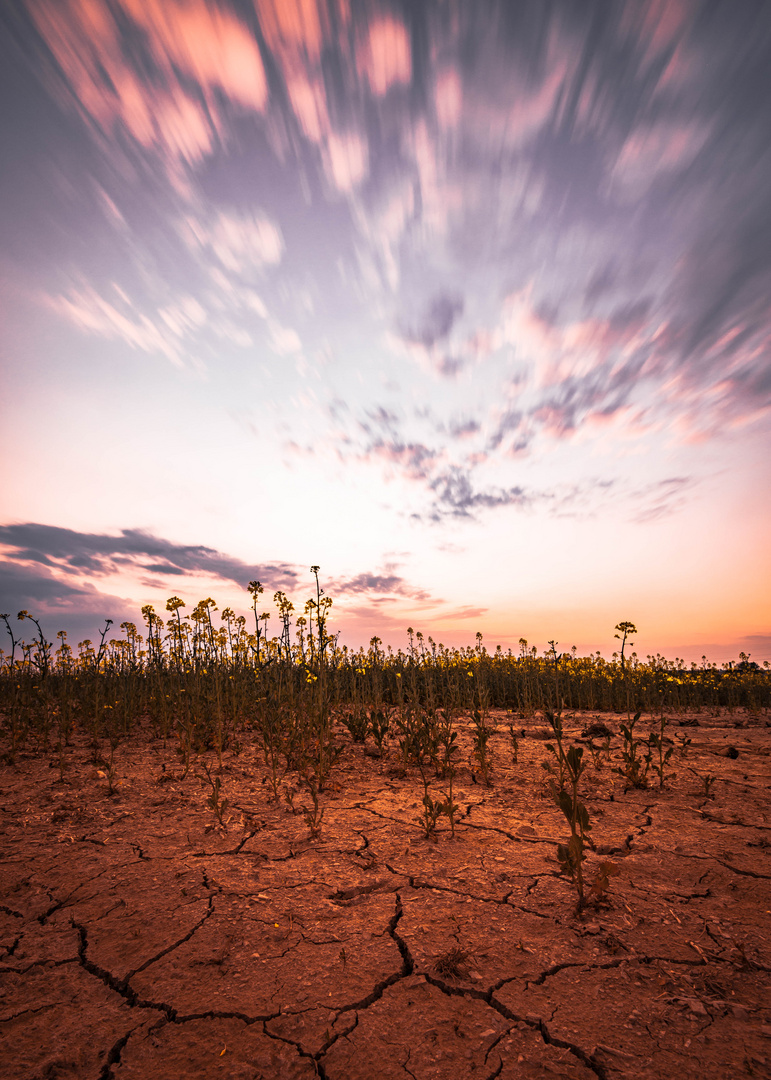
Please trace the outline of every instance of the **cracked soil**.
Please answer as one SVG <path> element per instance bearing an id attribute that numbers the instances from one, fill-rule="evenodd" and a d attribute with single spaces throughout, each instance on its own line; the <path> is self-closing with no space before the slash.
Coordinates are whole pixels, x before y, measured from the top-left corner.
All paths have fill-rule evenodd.
<path id="1" fill-rule="evenodd" d="M 224 828 L 206 802 L 212 790 L 201 765 L 219 769 L 213 752 L 194 760 L 185 778 L 176 748 L 146 733 L 126 740 L 116 751 L 117 792 L 112 796 L 85 736 L 73 742 L 62 782 L 57 754 L 22 754 L 0 769 L 0 1074 L 6 1080 L 82 1077 L 97 1080 L 326 1078 L 333 1080 L 563 1077 L 572 1080 L 771 1077 L 771 723 L 765 713 L 671 715 L 666 734 L 691 738 L 686 753 L 674 752 L 661 787 L 651 771 L 647 789 L 627 789 L 620 773 L 620 715 L 567 715 L 567 742 L 577 741 L 588 722 L 604 722 L 613 732 L 610 762 L 590 763 L 580 786 L 593 826 L 587 873 L 608 857 L 620 868 L 603 903 L 577 914 L 575 888 L 559 871 L 555 845 L 567 840 L 567 823 L 552 799 L 544 769 L 546 732 L 541 717 L 513 720 L 521 734 L 515 763 L 504 715 L 490 741 L 493 786 L 485 787 L 470 767 L 471 736 L 465 721 L 459 723 L 461 751 L 454 792 L 459 811 L 454 840 L 445 817 L 430 840 L 419 825 L 423 788 L 414 769 L 401 776 L 394 745 L 381 760 L 339 728 L 342 751 L 319 801 L 324 814 L 319 837 L 311 838 L 303 814 L 271 801 L 264 762 L 249 739 L 222 756 L 221 793 L 228 801 Z M 311 804 L 293 779 L 296 811 Z M 435 778 L 431 793 L 439 796 L 446 784 Z M 705 796 L 705 775 L 716 777 Z"/>

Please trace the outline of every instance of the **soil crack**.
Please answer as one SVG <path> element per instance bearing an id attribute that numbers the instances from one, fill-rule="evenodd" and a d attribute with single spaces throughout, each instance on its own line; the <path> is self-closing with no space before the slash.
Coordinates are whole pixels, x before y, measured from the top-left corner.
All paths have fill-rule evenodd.
<path id="1" fill-rule="evenodd" d="M 468 987 L 455 987 L 428 973 L 424 973 L 427 982 L 449 996 L 458 996 L 483 1001 L 510 1022 L 526 1024 L 533 1029 L 538 1031 L 547 1045 L 551 1044 L 566 1050 L 575 1056 L 601 1080 L 609 1080 L 602 1065 L 590 1054 L 578 1045 L 552 1036 L 549 1031 L 545 1020 L 516 1014 L 495 998 L 494 990 L 483 991 Z M 621 961 L 609 965 L 596 965 L 599 966 L 618 966 Z M 578 965 L 562 965 L 566 966 L 580 966 Z"/>

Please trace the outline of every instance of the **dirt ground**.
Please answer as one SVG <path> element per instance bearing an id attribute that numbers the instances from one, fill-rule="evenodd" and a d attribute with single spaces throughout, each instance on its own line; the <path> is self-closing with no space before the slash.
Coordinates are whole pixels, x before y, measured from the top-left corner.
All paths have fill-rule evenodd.
<path id="1" fill-rule="evenodd" d="M 568 824 L 549 795 L 543 719 L 514 719 L 520 735 L 516 764 L 504 716 L 490 742 L 494 784 L 487 788 L 471 770 L 469 730 L 461 724 L 462 753 L 454 797 L 460 808 L 454 840 L 443 817 L 434 841 L 419 826 L 423 790 L 415 770 L 400 777 L 394 744 L 382 760 L 340 730 L 341 755 L 320 801 L 324 814 L 319 837 L 312 839 L 302 812 L 311 798 L 295 785 L 295 809 L 271 801 L 265 765 L 250 741 L 223 756 L 220 797 L 228 799 L 224 828 L 207 802 L 212 789 L 201 765 L 218 774 L 213 752 L 195 760 L 184 780 L 176 747 L 144 733 L 118 746 L 114 763 L 119 789 L 109 796 L 104 764 L 95 764 L 86 738 L 74 741 L 63 783 L 56 754 L 24 755 L 0 770 L 0 1074 L 5 1080 L 82 1077 L 94 1080 L 311 1078 L 334 1080 L 495 1078 L 698 1078 L 771 1077 L 771 720 L 765 713 L 671 716 L 667 733 L 677 743 L 661 789 L 651 773 L 648 788 L 624 790 L 618 715 L 570 715 L 564 725 L 572 740 L 592 721 L 612 729 L 611 762 L 591 763 L 581 783 L 597 849 L 587 860 L 588 875 L 605 858 L 619 866 L 604 904 L 577 914 L 575 889 L 559 871 L 555 844 L 567 841 Z M 680 737 L 692 739 L 683 757 Z"/>

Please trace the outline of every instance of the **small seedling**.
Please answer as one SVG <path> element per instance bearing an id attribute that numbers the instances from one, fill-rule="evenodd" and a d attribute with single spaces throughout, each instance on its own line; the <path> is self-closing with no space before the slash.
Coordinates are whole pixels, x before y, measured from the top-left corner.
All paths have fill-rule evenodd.
<path id="1" fill-rule="evenodd" d="M 589 890 L 588 896 L 600 900 L 608 890 L 610 882 L 610 878 L 619 875 L 620 871 L 617 865 L 609 860 L 600 863 L 595 879 Z"/>
<path id="2" fill-rule="evenodd" d="M 488 725 L 487 718 L 479 709 L 474 709 L 472 715 L 474 727 L 473 736 L 473 756 L 477 761 L 484 784 L 489 787 L 491 783 L 490 773 L 491 769 L 488 746 L 487 745 L 490 738 L 494 733 L 495 729 L 494 725 Z"/>
<path id="3" fill-rule="evenodd" d="M 457 732 L 453 731 L 452 716 L 448 710 L 443 710 L 440 714 L 440 722 L 438 728 L 438 739 L 441 756 L 439 761 L 442 774 L 447 780 L 447 793 L 441 809 L 449 818 L 452 838 L 455 836 L 455 816 L 460 807 L 454 803 L 453 792 L 453 784 L 455 773 L 454 755 L 458 752 L 457 739 Z"/>
<path id="4" fill-rule="evenodd" d="M 208 764 L 204 763 L 203 768 L 205 772 L 212 789 L 207 800 L 207 805 L 215 814 L 220 824 L 223 828 L 227 828 L 227 823 L 225 819 L 225 815 L 229 802 L 227 798 L 222 797 L 221 788 L 221 781 L 219 776 L 212 777 Z"/>
<path id="5" fill-rule="evenodd" d="M 386 712 L 380 709 L 376 709 L 372 714 L 370 720 L 370 730 L 377 746 L 380 758 L 384 756 L 384 746 L 390 732 L 390 721 Z"/>
<path id="6" fill-rule="evenodd" d="M 582 865 L 585 858 L 585 847 L 588 842 L 588 833 L 591 829 L 588 812 L 585 806 L 578 798 L 578 783 L 585 767 L 582 761 L 583 749 L 578 747 L 570 747 L 565 756 L 566 762 L 566 773 L 572 789 L 571 793 L 564 787 L 558 790 L 554 785 L 552 793 L 555 801 L 565 816 L 571 828 L 571 835 L 567 845 L 559 844 L 557 850 L 561 871 L 569 876 L 575 885 L 579 899 L 579 908 L 585 905 L 585 891 Z"/>
<path id="7" fill-rule="evenodd" d="M 596 746 L 591 740 L 589 744 L 589 749 L 592 756 L 593 764 L 597 772 L 601 771 L 603 764 L 603 760 L 604 746 Z"/>
<path id="8" fill-rule="evenodd" d="M 553 776 L 557 778 L 557 787 L 560 791 L 564 788 L 567 777 L 567 764 L 562 742 L 563 736 L 563 726 L 560 712 L 554 713 L 549 710 L 545 711 L 546 718 L 554 733 L 557 741 L 557 745 L 547 743 L 545 747 L 557 760 L 558 768 L 556 772 L 551 761 L 547 760 L 542 763 L 542 768 Z"/>
<path id="9" fill-rule="evenodd" d="M 646 741 L 634 737 L 634 729 L 642 713 L 638 711 L 628 724 L 620 724 L 624 740 L 622 755 L 625 766 L 618 771 L 624 775 L 631 786 L 635 788 L 645 788 L 647 784 L 647 774 L 652 758 L 652 750 Z M 648 753 L 639 757 L 640 747 L 648 745 Z"/>
<path id="10" fill-rule="evenodd" d="M 666 718 L 662 715 L 660 722 L 660 732 L 658 733 L 651 731 L 649 739 L 650 754 L 657 753 L 658 758 L 658 762 L 652 766 L 659 775 L 660 779 L 659 786 L 663 788 L 664 782 L 664 774 L 665 768 L 674 751 L 674 745 L 672 744 L 665 750 L 665 742 L 668 741 L 665 737 Z"/>
<path id="11" fill-rule="evenodd" d="M 312 803 L 312 809 L 305 809 L 303 812 L 304 819 L 309 829 L 310 837 L 313 839 L 320 837 L 322 821 L 324 816 L 324 810 L 320 810 L 319 806 L 318 791 L 318 785 L 313 778 L 306 780 L 310 792 Z"/>
<path id="12" fill-rule="evenodd" d="M 116 791 L 119 785 L 117 778 L 117 772 L 114 760 L 116 747 L 116 743 L 111 740 L 111 746 L 109 759 L 107 763 L 107 771 L 106 775 L 108 784 L 108 794 L 111 798 Z"/>
<path id="13" fill-rule="evenodd" d="M 423 811 L 421 816 L 418 820 L 424 830 L 427 839 L 431 837 L 435 832 L 437 823 L 442 814 L 448 813 L 448 805 L 444 800 L 438 799 L 434 800 L 426 789 L 423 801 Z"/>
<path id="14" fill-rule="evenodd" d="M 714 796 L 711 789 L 716 779 L 715 775 L 708 774 L 699 777 L 702 784 L 702 793 L 705 798 L 713 798 Z"/>
<path id="15" fill-rule="evenodd" d="M 342 721 L 351 735 L 354 743 L 364 743 L 370 730 L 370 720 L 366 712 L 362 710 L 356 710 L 349 715 L 344 717 Z"/>
<path id="16" fill-rule="evenodd" d="M 469 952 L 455 945 L 438 957 L 434 964 L 434 968 L 438 975 L 444 978 L 456 978 L 465 977 L 468 973 L 467 963 L 470 958 Z"/>
<path id="17" fill-rule="evenodd" d="M 691 738 L 685 736 L 677 735 L 676 737 L 679 744 L 678 748 L 681 758 L 686 757 L 687 749 L 691 744 Z"/>
<path id="18" fill-rule="evenodd" d="M 586 766 L 583 760 L 583 748 L 574 746 L 564 749 L 561 717 L 548 711 L 546 715 L 555 735 L 557 746 L 549 748 L 559 761 L 561 774 L 569 784 L 570 790 L 565 786 L 558 788 L 552 781 L 552 796 L 570 824 L 571 834 L 568 844 L 558 844 L 557 853 L 562 873 L 570 876 L 578 894 L 577 910 L 581 911 L 590 899 L 600 900 L 608 888 L 610 878 L 618 873 L 616 865 L 608 861 L 601 863 L 594 881 L 587 890 L 583 872 L 586 848 L 594 846 L 589 836 L 591 825 L 587 808 L 578 798 L 579 783 Z"/>
<path id="19" fill-rule="evenodd" d="M 513 764 L 518 764 L 518 737 L 515 732 L 513 724 L 509 724 L 508 729 L 510 737 L 512 757 Z"/>

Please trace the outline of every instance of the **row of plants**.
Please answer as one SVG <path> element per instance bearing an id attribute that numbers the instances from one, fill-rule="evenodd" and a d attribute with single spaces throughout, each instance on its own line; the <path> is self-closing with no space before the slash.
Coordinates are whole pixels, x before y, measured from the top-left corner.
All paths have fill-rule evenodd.
<path id="1" fill-rule="evenodd" d="M 202 600 L 186 615 L 184 601 L 174 595 L 166 603 L 166 621 L 149 604 L 142 609 L 144 626 L 122 622 L 120 636 L 111 636 L 111 619 L 99 633 L 98 645 L 86 639 L 72 649 L 65 631 L 58 631 L 56 646 L 47 640 L 39 619 L 22 610 L 16 621 L 35 627 L 31 638 L 25 639 L 9 615 L 1 614 L 11 647 L 0 651 L 0 708 L 7 726 L 47 731 L 53 723 L 68 725 L 77 715 L 98 728 L 116 726 L 116 712 L 125 734 L 138 719 L 146 717 L 165 734 L 173 727 L 199 731 L 199 738 L 228 739 L 261 708 L 280 709 L 304 697 L 321 678 L 328 709 L 379 709 L 400 704 L 408 684 L 413 699 L 423 706 L 471 708 L 481 691 L 491 707 L 509 709 L 525 716 L 546 708 L 591 711 L 677 710 L 744 707 L 766 709 L 771 701 L 771 683 L 767 661 L 761 668 L 744 654 L 729 668 L 650 656 L 644 661 L 630 650 L 636 629 L 630 621 L 617 624 L 615 636 L 621 644 L 610 661 L 600 655 L 578 656 L 575 648 L 561 652 L 554 640 L 542 654 L 521 638 L 518 651 L 486 648 L 479 633 L 473 646 L 451 649 L 407 628 L 407 649 L 384 648 L 380 639 L 373 636 L 367 649 L 349 649 L 327 630 L 332 601 L 320 588 L 318 567 L 312 567 L 316 588 L 300 615 L 284 592 L 273 594 L 281 625 L 277 634 L 268 635 L 269 613 L 261 611 L 263 586 L 254 580 L 248 587 L 252 603 L 251 623 L 228 607 L 219 613 L 213 598 Z"/>
<path id="2" fill-rule="evenodd" d="M 450 650 L 408 629 L 408 650 L 393 652 L 374 637 L 367 651 L 342 648 L 326 628 L 331 601 L 322 595 L 316 567 L 316 595 L 292 624 L 293 605 L 282 593 L 275 596 L 282 622 L 279 636 L 267 637 L 267 615 L 256 613 L 262 585 L 251 582 L 255 631 L 246 632 L 246 620 L 226 609 L 214 626 L 215 601 L 202 601 L 186 619 L 180 598 L 170 598 L 166 623 L 150 607 L 144 609 L 145 635 L 131 623 L 122 624 L 123 638 L 108 640 L 109 623 L 100 634 L 99 648 L 82 641 L 75 655 L 62 631 L 55 652 L 37 619 L 22 611 L 17 618 L 31 621 L 37 632 L 31 643 L 16 639 L 8 615 L 1 615 L 12 641 L 0 668 L 0 717 L 6 735 L 5 760 L 11 762 L 22 747 L 56 754 L 63 780 L 76 729 L 90 735 L 94 761 L 104 765 L 109 795 L 117 789 L 116 748 L 142 724 L 160 738 L 176 740 L 183 780 L 194 766 L 207 787 L 209 807 L 225 827 L 229 802 L 221 780 L 222 750 L 241 751 L 241 740 L 256 744 L 264 762 L 272 799 L 303 815 L 312 837 L 320 835 L 324 813 L 321 796 L 344 744 L 339 735 L 344 727 L 355 744 L 371 740 L 374 756 L 395 755 L 397 774 L 419 776 L 421 796 L 419 822 L 427 838 L 433 838 L 443 817 L 454 837 L 458 812 L 453 784 L 460 764 L 459 729 L 465 733 L 474 777 L 481 784 L 491 783 L 490 738 L 501 729 L 495 710 L 507 710 L 509 748 L 516 764 L 520 732 L 514 720 L 541 711 L 554 735 L 545 764 L 553 798 L 570 825 L 569 839 L 558 847 L 559 866 L 575 885 L 579 907 L 602 897 L 617 869 L 611 861 L 601 861 L 588 881 L 583 866 L 591 844 L 589 814 L 579 789 L 587 765 L 583 746 L 565 744 L 561 717 L 563 709 L 620 711 L 623 742 L 618 768 L 629 787 L 646 787 L 654 775 L 662 787 L 676 743 L 667 737 L 665 712 L 692 707 L 769 707 L 769 673 L 743 657 L 737 668 L 673 664 L 657 656 L 644 663 L 626 651 L 637 628 L 625 621 L 615 628 L 620 647 L 612 661 L 559 652 L 555 640 L 541 657 L 522 640 L 519 653 L 486 650 L 479 634 L 472 648 Z M 596 770 L 611 758 L 609 732 L 603 745 L 587 742 Z M 661 717 L 645 737 L 637 729 L 643 710 Z M 220 770 L 216 771 L 198 755 L 215 750 Z M 689 740 L 680 735 L 680 753 L 685 754 Z M 706 796 L 714 776 L 703 779 Z"/>

